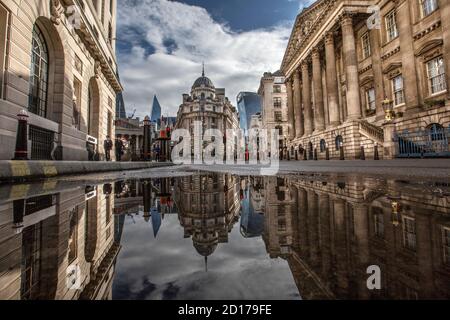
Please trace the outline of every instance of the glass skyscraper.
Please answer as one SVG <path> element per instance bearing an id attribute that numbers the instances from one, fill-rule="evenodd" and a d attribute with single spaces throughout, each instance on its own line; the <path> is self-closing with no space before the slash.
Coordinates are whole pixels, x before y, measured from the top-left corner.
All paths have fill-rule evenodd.
<path id="1" fill-rule="evenodd" d="M 237 99 L 238 111 L 239 109 L 240 128 L 243 129 L 248 130 L 250 125 L 251 117 L 257 113 L 261 112 L 261 100 L 260 96 L 256 93 L 252 92 L 242 92 L 238 94 Z"/>
<path id="2" fill-rule="evenodd" d="M 156 122 L 160 121 L 161 117 L 161 106 L 155 94 L 153 101 L 151 113 L 151 120 L 152 122 Z"/>

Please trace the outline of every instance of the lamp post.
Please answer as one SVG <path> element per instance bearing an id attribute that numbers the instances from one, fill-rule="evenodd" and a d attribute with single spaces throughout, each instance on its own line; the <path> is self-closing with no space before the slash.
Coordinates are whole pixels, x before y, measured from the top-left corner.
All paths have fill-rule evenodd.
<path id="1" fill-rule="evenodd" d="M 144 128 L 144 144 L 143 148 L 144 156 L 144 161 L 150 161 L 151 159 L 151 131 L 150 126 L 151 128 L 151 123 L 150 119 L 147 115 L 143 120 Z"/>
<path id="2" fill-rule="evenodd" d="M 395 118 L 395 113 L 393 109 L 393 101 L 387 98 L 385 98 L 382 102 L 382 106 L 385 113 L 385 119 L 387 123 L 392 122 Z"/>

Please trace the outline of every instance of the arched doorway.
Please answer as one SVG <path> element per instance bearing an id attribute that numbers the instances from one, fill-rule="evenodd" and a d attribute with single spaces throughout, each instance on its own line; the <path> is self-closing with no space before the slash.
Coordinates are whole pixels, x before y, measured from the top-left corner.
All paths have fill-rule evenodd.
<path id="1" fill-rule="evenodd" d="M 343 146 L 343 137 L 340 135 L 338 135 L 335 139 L 335 145 L 336 151 L 339 151 L 341 146 Z"/>

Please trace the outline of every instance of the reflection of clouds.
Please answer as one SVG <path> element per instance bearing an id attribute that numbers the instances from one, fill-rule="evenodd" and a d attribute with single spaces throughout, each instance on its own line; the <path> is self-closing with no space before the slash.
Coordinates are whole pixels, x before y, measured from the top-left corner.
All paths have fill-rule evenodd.
<path id="1" fill-rule="evenodd" d="M 239 232 L 239 228 L 235 227 L 229 236 L 229 243 L 219 245 L 214 254 L 208 258 L 208 273 L 204 272 L 204 259 L 196 253 L 191 239 L 183 239 L 183 229 L 180 225 L 176 215 L 170 215 L 165 218 L 157 239 L 153 239 L 151 224 L 144 223 L 141 217 L 136 218 L 136 224 L 127 222 L 123 232 L 122 243 L 123 247 L 118 259 L 113 288 L 113 298 L 118 299 L 290 299 L 300 297 L 286 260 L 270 260 L 265 250 L 264 244 L 261 238 L 243 239 Z"/>

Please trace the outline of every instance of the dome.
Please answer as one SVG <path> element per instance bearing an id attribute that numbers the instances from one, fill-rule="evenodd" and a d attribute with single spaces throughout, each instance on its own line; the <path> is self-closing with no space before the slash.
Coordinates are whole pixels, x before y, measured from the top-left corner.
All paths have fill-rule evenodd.
<path id="1" fill-rule="evenodd" d="M 192 87 L 192 89 L 195 89 L 203 87 L 214 89 L 216 89 L 215 88 L 212 82 L 209 78 L 205 76 L 201 76 L 195 81 Z"/>
<path id="2" fill-rule="evenodd" d="M 194 242 L 194 247 L 198 253 L 199 254 L 202 256 L 206 257 L 209 256 L 215 251 L 217 247 L 217 243 L 209 244 L 202 243 L 198 243 Z"/>

